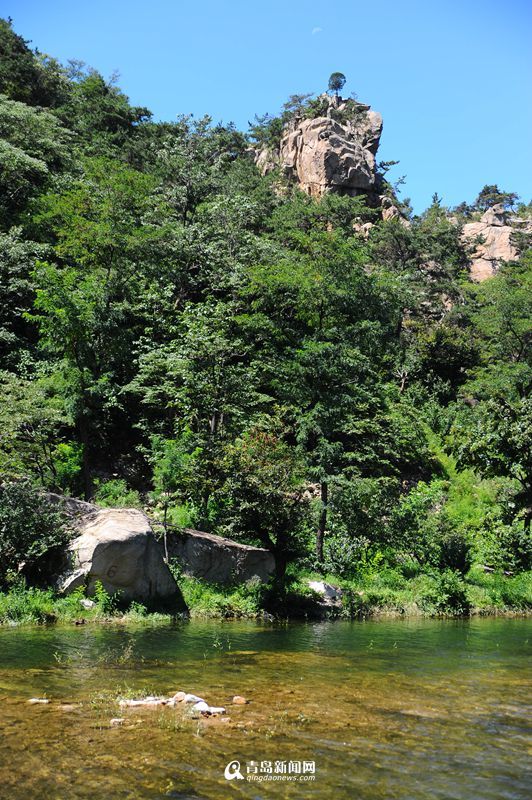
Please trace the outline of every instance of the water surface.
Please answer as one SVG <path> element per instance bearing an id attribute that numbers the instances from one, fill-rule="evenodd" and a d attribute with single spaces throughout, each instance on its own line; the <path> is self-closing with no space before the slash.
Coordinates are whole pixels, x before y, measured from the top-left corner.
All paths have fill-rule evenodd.
<path id="1" fill-rule="evenodd" d="M 527 800 L 532 794 L 530 759 L 528 676 L 532 621 L 524 619 L 480 619 L 468 621 L 431 621 L 421 620 L 272 625 L 249 622 L 194 622 L 155 627 L 99 626 L 0 629 L 0 797 L 12 800 L 98 800 L 180 798 L 245 798 L 298 797 L 373 800 L 453 800 Z M 115 699 L 123 692 L 173 693 L 181 689 L 196 693 L 216 705 L 226 705 L 231 722 L 188 719 L 181 707 L 120 711 Z M 226 764 L 238 758 L 244 772 L 249 761 L 315 761 L 316 774 L 314 782 L 253 783 L 223 778 Z M 47 696 L 49 705 L 29 706 L 26 699 Z M 234 694 L 247 696 L 249 705 L 230 706 Z M 110 727 L 109 720 L 120 715 L 127 719 L 122 727 Z"/>

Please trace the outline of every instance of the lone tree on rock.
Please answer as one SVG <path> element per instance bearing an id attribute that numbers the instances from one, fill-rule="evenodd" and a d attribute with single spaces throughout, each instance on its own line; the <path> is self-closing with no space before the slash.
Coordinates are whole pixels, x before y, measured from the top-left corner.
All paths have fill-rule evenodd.
<path id="1" fill-rule="evenodd" d="M 328 90 L 335 93 L 337 97 L 344 86 L 346 82 L 346 78 L 344 74 L 340 72 L 333 72 L 330 77 L 328 83 Z"/>

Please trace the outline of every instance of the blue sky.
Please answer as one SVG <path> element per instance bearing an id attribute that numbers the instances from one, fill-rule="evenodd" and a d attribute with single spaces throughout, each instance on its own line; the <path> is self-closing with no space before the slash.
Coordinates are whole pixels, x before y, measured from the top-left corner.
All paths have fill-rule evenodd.
<path id="1" fill-rule="evenodd" d="M 209 114 L 217 121 L 233 121 L 244 130 L 255 113 L 276 112 L 291 93 L 323 91 L 331 71 L 341 70 L 348 78 L 344 94 L 354 91 L 384 115 L 384 127 L 379 160 L 401 160 L 390 174 L 392 180 L 406 174 L 403 196 L 411 196 L 416 211 L 422 211 L 437 190 L 447 205 L 473 199 L 485 183 L 498 183 L 501 188 L 518 192 L 527 203 L 532 198 L 532 4 L 527 0 L 373 0 L 293 0 L 258 2 L 199 0 L 85 0 L 0 0 L 0 14 L 12 17 L 15 29 L 35 46 L 63 61 L 73 57 L 87 62 L 108 77 L 115 70 L 120 71 L 120 85 L 134 104 L 147 105 L 158 119 L 170 120 L 182 113 Z"/>

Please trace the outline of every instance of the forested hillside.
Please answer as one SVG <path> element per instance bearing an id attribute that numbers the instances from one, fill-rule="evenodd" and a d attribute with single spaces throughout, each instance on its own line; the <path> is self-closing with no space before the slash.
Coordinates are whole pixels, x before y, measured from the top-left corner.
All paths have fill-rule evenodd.
<path id="1" fill-rule="evenodd" d="M 318 199 L 304 194 L 276 168 L 262 176 L 254 162 L 254 148 L 273 137 L 284 119 L 261 118 L 246 134 L 229 125 L 183 116 L 172 122 L 154 122 L 146 108 L 133 107 L 117 85 L 81 63 L 61 64 L 36 52 L 3 20 L 0 30 L 0 590 L 16 582 L 20 564 L 40 555 L 60 536 L 56 523 L 42 516 L 42 491 L 64 493 L 105 505 L 143 507 L 174 525 L 204 530 L 270 549 L 276 557 L 278 582 L 316 573 L 335 577 L 386 604 L 411 585 L 432 610 L 526 606 L 531 562 L 532 473 L 531 354 L 532 252 L 529 234 L 515 234 L 518 259 L 502 264 L 496 276 L 477 284 L 469 279 L 469 250 L 461 228 L 497 202 L 522 219 L 532 216 L 531 207 L 497 186 L 486 186 L 475 203 L 448 210 L 435 195 L 432 206 L 416 217 L 386 179 L 387 164 L 380 166 L 381 188 L 403 215 L 385 220 L 370 198 L 329 193 Z M 303 99 L 308 115 L 317 101 Z"/>

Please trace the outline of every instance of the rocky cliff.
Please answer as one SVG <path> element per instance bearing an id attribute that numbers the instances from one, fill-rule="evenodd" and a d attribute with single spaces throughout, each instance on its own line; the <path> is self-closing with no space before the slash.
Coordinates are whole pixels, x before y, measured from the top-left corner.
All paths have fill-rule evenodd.
<path id="1" fill-rule="evenodd" d="M 378 149 L 382 130 L 382 117 L 368 106 L 354 101 L 324 94 L 319 99 L 322 103 L 322 115 L 309 118 L 297 112 L 284 129 L 278 149 L 263 148 L 256 151 L 256 162 L 263 175 L 279 166 L 284 175 L 295 182 L 309 195 L 318 197 L 330 191 L 353 195 L 374 190 L 378 182 L 375 157 Z"/>
<path id="2" fill-rule="evenodd" d="M 513 240 L 513 235 L 519 231 L 532 234 L 532 223 L 528 220 L 512 217 L 505 211 L 502 205 L 496 205 L 487 210 L 478 221 L 466 223 L 463 228 L 463 238 L 465 243 L 474 246 L 470 263 L 470 275 L 473 281 L 480 282 L 491 277 L 497 272 L 501 262 L 515 260 L 518 256 L 518 252 Z"/>

